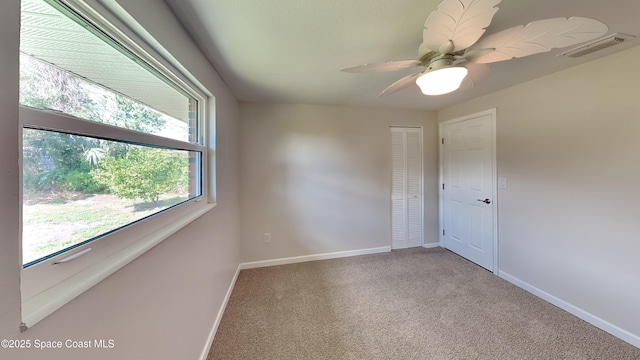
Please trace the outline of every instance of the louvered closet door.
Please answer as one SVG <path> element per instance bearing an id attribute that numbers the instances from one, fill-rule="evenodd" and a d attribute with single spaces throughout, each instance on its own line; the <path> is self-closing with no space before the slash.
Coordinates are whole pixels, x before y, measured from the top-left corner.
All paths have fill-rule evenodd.
<path id="1" fill-rule="evenodd" d="M 421 246 L 423 241 L 423 212 L 422 189 L 422 134 L 420 128 L 391 127 L 390 132 L 390 142 L 392 166 L 391 203 L 392 223 L 392 249 L 396 249 Z"/>

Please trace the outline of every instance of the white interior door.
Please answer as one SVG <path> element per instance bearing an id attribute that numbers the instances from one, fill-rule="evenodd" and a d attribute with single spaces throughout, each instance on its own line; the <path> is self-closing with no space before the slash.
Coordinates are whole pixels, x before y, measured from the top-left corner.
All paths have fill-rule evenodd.
<path id="1" fill-rule="evenodd" d="M 422 185 L 423 181 L 422 152 L 422 132 L 420 128 L 390 127 L 390 144 L 392 167 L 391 204 L 392 220 L 392 249 L 396 249 L 422 246 L 423 240 L 423 206 Z"/>
<path id="2" fill-rule="evenodd" d="M 444 247 L 462 256 L 491 271 L 496 270 L 497 254 L 496 256 L 497 243 L 495 235 L 495 123 L 495 110 L 489 111 L 450 121 L 441 124 L 441 159 L 442 181 L 441 197 L 442 227 L 442 243 Z"/>

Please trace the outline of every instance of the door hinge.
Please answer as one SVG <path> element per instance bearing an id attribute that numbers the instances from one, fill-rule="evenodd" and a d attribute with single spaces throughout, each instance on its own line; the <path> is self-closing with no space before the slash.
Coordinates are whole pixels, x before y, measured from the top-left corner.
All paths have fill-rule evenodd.
<path id="1" fill-rule="evenodd" d="M 445 236 L 446 230 L 445 232 L 445 228 L 444 230 L 443 228 L 442 235 Z"/>
<path id="2" fill-rule="evenodd" d="M 442 187 L 443 191 L 445 189 L 445 185 L 443 182 Z"/>
<path id="3" fill-rule="evenodd" d="M 444 138 L 441 138 L 441 142 L 444 146 L 445 140 Z"/>

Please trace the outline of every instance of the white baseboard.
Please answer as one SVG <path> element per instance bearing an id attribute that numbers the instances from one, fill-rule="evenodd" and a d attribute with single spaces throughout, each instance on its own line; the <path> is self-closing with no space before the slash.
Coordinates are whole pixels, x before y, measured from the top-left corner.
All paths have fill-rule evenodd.
<path id="1" fill-rule="evenodd" d="M 388 252 L 392 251 L 390 246 L 383 247 L 364 249 L 347 251 L 310 255 L 284 258 L 252 262 L 241 263 L 239 267 L 241 269 L 248 269 L 297 263 L 319 260 L 323 260 L 355 256 Z"/>
<path id="2" fill-rule="evenodd" d="M 531 293 L 556 306 L 587 322 L 636 347 L 640 348 L 640 336 L 629 332 L 614 325 L 567 302 L 504 272 L 499 271 L 498 276 L 511 283 Z"/>
<path id="3" fill-rule="evenodd" d="M 216 333 L 222 319 L 225 310 L 231 295 L 240 271 L 241 269 L 239 265 L 229 286 L 223 302 L 219 310 L 213 325 L 202 353 L 201 352 L 200 360 L 206 360 L 214 339 Z"/>
<path id="4" fill-rule="evenodd" d="M 423 244 L 423 248 L 436 248 L 441 246 L 440 243 L 430 243 L 426 244 Z"/>

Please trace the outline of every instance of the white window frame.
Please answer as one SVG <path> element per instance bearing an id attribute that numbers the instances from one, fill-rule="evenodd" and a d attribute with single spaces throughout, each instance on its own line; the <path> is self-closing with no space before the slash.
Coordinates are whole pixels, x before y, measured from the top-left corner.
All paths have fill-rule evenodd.
<path id="1" fill-rule="evenodd" d="M 208 211 L 215 207 L 214 144 L 207 135 L 214 129 L 214 98 L 194 77 L 146 33 L 141 37 L 129 29 L 141 27 L 131 18 L 123 19 L 123 10 L 112 3 L 110 8 L 94 0 L 63 0 L 69 7 L 121 44 L 198 101 L 198 142 L 190 143 L 89 121 L 61 113 L 20 107 L 19 114 L 19 147 L 22 155 L 22 129 L 26 127 L 47 130 L 69 132 L 80 135 L 121 140 L 134 143 L 150 144 L 175 149 L 201 152 L 201 195 L 88 243 L 24 269 L 21 273 L 22 331 L 26 330 L 71 300 L 107 277 Z M 54 265 L 56 261 L 84 251 L 91 250 L 69 262 Z"/>

